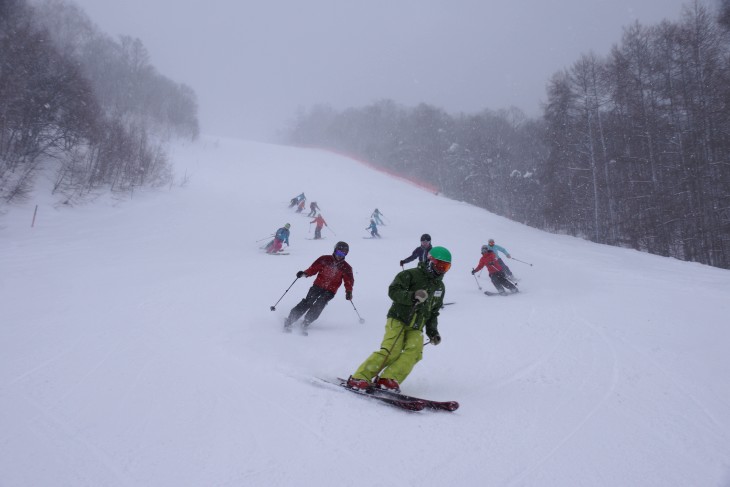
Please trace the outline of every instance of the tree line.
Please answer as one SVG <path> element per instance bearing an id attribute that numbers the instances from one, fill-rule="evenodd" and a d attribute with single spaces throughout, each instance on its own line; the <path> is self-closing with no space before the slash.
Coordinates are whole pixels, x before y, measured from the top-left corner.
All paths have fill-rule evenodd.
<path id="1" fill-rule="evenodd" d="M 39 5 L 31 4 L 26 0 L 1 0 L 0 5 L 0 202 L 8 203 L 27 197 L 42 170 L 53 175 L 53 191 L 64 195 L 66 203 L 103 187 L 116 191 L 129 191 L 138 186 L 162 184 L 170 180 L 171 173 L 163 143 L 171 137 L 196 138 L 199 134 L 196 94 L 187 86 L 173 82 L 159 73 L 150 63 L 149 56 L 141 41 L 126 36 L 116 40 L 100 32 L 76 5 L 59 0 L 50 0 Z"/>
<path id="2" fill-rule="evenodd" d="M 625 28 L 622 37 L 607 56 L 585 53 L 569 68 L 559 71 L 549 80 L 542 117 L 531 120 L 515 109 L 453 115 L 433 106 L 404 107 L 388 100 L 339 112 L 322 105 L 298 113 L 287 133 L 289 143 L 329 147 L 366 158 L 401 174 L 433 184 L 445 194 L 537 228 L 730 269 L 730 0 L 722 0 L 716 14 L 696 1 L 685 7 L 679 21 L 647 26 L 636 23 Z"/>

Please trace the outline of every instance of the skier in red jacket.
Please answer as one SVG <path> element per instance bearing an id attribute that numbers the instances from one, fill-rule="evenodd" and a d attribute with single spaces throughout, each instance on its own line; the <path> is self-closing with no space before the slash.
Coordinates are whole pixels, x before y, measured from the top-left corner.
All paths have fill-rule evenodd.
<path id="1" fill-rule="evenodd" d="M 316 223 L 314 240 L 315 239 L 320 239 L 322 238 L 321 233 L 323 226 L 327 226 L 327 224 L 323 217 L 321 213 L 317 215 L 315 219 L 310 222 L 310 224 L 312 223 Z"/>
<path id="2" fill-rule="evenodd" d="M 500 294 L 506 294 L 505 287 L 513 293 L 519 292 L 516 286 L 506 278 L 505 274 L 499 262 L 498 256 L 494 252 L 488 245 L 483 245 L 481 249 L 482 255 L 477 267 L 471 271 L 472 275 L 486 267 L 489 273 L 489 276 L 494 286 Z"/>
<path id="3" fill-rule="evenodd" d="M 305 277 L 317 276 L 306 297 L 291 310 L 289 315 L 285 321 L 285 331 L 291 331 L 291 326 L 303 315 L 302 329 L 305 333 L 309 325 L 317 319 L 327 304 L 332 299 L 343 282 L 346 290 L 345 298 L 351 301 L 354 281 L 353 271 L 350 265 L 344 260 L 349 251 L 349 245 L 341 241 L 336 244 L 332 255 L 324 255 L 315 260 L 313 264 L 306 270 L 297 272 L 297 278 Z"/>

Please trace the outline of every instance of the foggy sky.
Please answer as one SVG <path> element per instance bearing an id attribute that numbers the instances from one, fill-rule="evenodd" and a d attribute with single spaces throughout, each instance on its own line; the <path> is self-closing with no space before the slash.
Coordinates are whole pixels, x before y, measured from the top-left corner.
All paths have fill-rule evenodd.
<path id="1" fill-rule="evenodd" d="M 423 101 L 452 113 L 518 107 L 531 117 L 539 116 L 547 82 L 554 73 L 571 65 L 584 53 L 608 54 L 612 45 L 621 41 L 622 29 L 637 20 L 645 25 L 653 25 L 664 19 L 679 21 L 683 6 L 691 0 L 382 0 L 360 1 L 338 0 L 193 0 L 185 3 L 178 0 L 75 0 L 101 30 L 113 36 L 126 35 L 140 38 L 150 53 L 151 61 L 163 75 L 191 86 L 198 95 L 202 133 L 267 140 L 302 108 L 324 102 L 338 109 L 364 105 L 386 98 L 411 107 Z"/>

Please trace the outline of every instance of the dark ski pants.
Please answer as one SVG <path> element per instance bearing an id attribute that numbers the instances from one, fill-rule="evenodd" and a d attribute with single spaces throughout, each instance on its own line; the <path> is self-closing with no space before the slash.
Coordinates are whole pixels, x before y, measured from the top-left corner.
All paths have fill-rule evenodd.
<path id="1" fill-rule="evenodd" d="M 321 239 L 321 232 L 322 228 L 321 226 L 317 226 L 315 229 L 314 236 L 315 239 Z"/>
<path id="2" fill-rule="evenodd" d="M 518 292 L 517 288 L 506 278 L 505 273 L 501 271 L 490 275 L 491 280 L 496 289 L 500 292 L 504 292 L 505 288 L 509 289 L 513 292 Z"/>
<path id="3" fill-rule="evenodd" d="M 307 296 L 290 311 L 290 314 L 286 321 L 286 326 L 289 326 L 300 318 L 306 312 L 303 322 L 303 326 L 307 326 L 316 320 L 319 316 L 330 300 L 334 297 L 335 293 L 333 293 L 317 286 L 312 286 L 308 292 Z"/>
<path id="4" fill-rule="evenodd" d="M 510 277 L 512 276 L 512 272 L 506 264 L 505 264 L 501 258 L 498 258 L 498 261 L 502 268 L 506 276 Z"/>

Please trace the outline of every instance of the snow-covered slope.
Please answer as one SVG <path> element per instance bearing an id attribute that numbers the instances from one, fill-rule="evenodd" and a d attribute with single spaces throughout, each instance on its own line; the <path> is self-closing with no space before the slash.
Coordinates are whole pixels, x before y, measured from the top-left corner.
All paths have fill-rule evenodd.
<path id="1" fill-rule="evenodd" d="M 468 205 L 437 196 L 342 157 L 322 152 L 208 137 L 198 144 L 175 148 L 177 174 L 188 174 L 189 184 L 155 192 L 137 193 L 131 201 L 100 201 L 70 211 L 41 202 L 35 227 L 29 228 L 36 200 L 12 209 L 0 222 L 0 486 L 350 486 L 533 485 L 650 486 L 727 485 L 730 481 L 730 371 L 728 317 L 730 272 L 536 231 Z M 387 287 L 424 232 L 451 251 L 455 259 L 446 279 L 448 303 L 439 321 L 443 344 L 424 348 L 424 359 L 402 386 L 410 394 L 460 401 L 457 413 L 406 413 L 315 382 L 314 377 L 348 376 L 381 342 L 388 305 Z M 355 270 L 354 304 L 366 322 L 362 324 L 341 290 L 306 336 L 281 333 L 282 320 L 313 282 L 298 280 L 272 313 L 270 309 L 302 270 L 341 239 L 350 243 L 349 261 Z M 469 270 L 477 264 L 480 247 L 490 236 L 533 267 L 509 260 L 524 293 L 507 298 L 483 296 Z M 312 241 L 308 219 L 287 208 L 289 199 L 301 192 L 319 203 L 330 226 L 324 241 Z M 288 221 L 292 224 L 290 256 L 262 255 L 258 242 Z M 369 214 L 377 207 L 387 216 L 381 240 L 365 240 Z M 485 289 L 493 289 L 485 273 L 477 283 Z"/>

